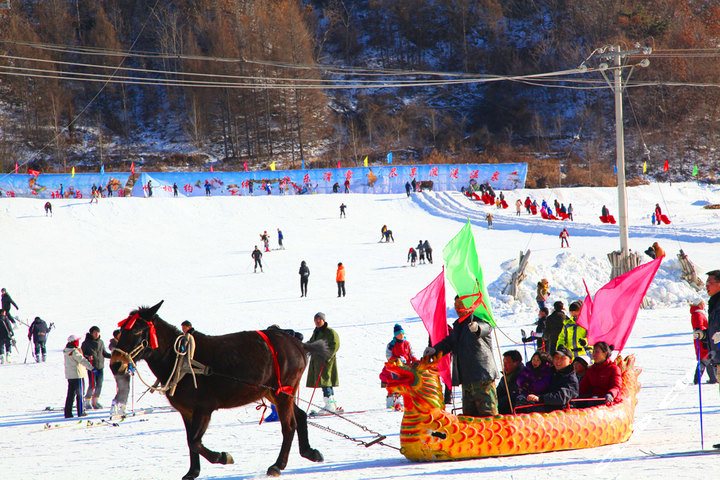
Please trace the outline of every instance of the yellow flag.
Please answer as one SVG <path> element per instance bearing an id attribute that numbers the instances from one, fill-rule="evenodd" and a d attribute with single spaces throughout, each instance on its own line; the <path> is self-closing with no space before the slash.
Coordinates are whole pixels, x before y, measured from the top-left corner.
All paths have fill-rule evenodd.
<path id="1" fill-rule="evenodd" d="M 646 160 L 643 164 L 643 173 L 646 173 L 647 169 L 647 164 Z"/>
<path id="2" fill-rule="evenodd" d="M 270 165 L 270 169 L 271 171 L 275 171 L 276 167 L 275 169 L 275 161 L 273 161 Z"/>
<path id="3" fill-rule="evenodd" d="M 75 174 L 75 169 L 73 165 L 71 172 L 71 178 L 74 178 Z"/>
<path id="4" fill-rule="evenodd" d="M 366 156 L 364 160 L 364 167 L 368 167 L 368 156 Z"/>

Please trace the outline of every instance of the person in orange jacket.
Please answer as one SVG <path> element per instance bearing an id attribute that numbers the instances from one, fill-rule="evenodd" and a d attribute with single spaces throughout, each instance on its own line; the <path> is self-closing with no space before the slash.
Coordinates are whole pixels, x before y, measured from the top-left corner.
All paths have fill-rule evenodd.
<path id="1" fill-rule="evenodd" d="M 345 269 L 341 261 L 340 263 L 339 261 L 336 276 L 336 280 L 338 288 L 338 297 L 345 296 Z"/>

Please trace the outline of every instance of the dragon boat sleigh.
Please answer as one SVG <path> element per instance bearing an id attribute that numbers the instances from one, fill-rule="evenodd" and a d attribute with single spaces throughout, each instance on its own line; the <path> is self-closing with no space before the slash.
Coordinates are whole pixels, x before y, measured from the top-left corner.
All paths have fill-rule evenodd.
<path id="1" fill-rule="evenodd" d="M 614 361 L 620 366 L 623 384 L 621 401 L 610 406 L 604 405 L 587 408 L 569 408 L 548 413 L 529 413 L 480 418 L 454 415 L 445 411 L 441 384 L 437 368 L 438 358 L 431 362 L 422 361 L 414 365 L 387 363 L 381 377 L 389 392 L 402 394 L 405 408 L 400 435 L 402 454 L 411 461 L 439 461 L 515 455 L 596 447 L 625 442 L 632 435 L 636 396 L 640 389 L 638 378 L 641 370 L 634 365 L 635 359 L 632 355 L 625 358 L 619 357 Z"/>

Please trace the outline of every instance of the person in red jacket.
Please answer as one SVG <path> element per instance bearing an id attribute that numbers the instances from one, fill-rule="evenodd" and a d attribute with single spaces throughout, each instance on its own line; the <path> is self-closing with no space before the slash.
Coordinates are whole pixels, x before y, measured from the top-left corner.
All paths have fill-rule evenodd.
<path id="1" fill-rule="evenodd" d="M 579 392 L 580 390 L 579 398 L 595 398 L 602 399 L 597 402 L 586 402 L 584 406 L 594 406 L 604 403 L 608 405 L 621 401 L 622 378 L 619 366 L 610 359 L 610 355 L 613 349 L 613 347 L 602 341 L 596 343 L 592 353 L 594 364 L 588 368 L 580 383 Z"/>
<path id="2" fill-rule="evenodd" d="M 418 359 L 414 355 L 411 347 L 409 343 L 405 338 L 405 332 L 400 324 L 394 324 L 394 338 L 387 344 L 386 351 L 386 357 L 388 362 L 399 361 L 404 364 L 408 364 L 418 362 Z M 386 408 L 402 409 L 402 404 L 401 397 L 397 394 L 392 394 L 388 393 L 386 400 Z"/>
<path id="3" fill-rule="evenodd" d="M 698 384 L 706 368 L 709 379 L 707 383 L 714 384 L 718 383 L 716 370 L 711 364 L 709 357 L 709 351 L 705 342 L 698 338 L 695 342 L 696 357 L 698 360 L 698 365 L 695 373 L 694 384 Z M 705 331 L 708 327 L 708 321 L 704 311 L 705 307 L 704 301 L 700 299 L 694 302 L 690 308 L 691 318 L 691 322 L 694 332 Z"/>

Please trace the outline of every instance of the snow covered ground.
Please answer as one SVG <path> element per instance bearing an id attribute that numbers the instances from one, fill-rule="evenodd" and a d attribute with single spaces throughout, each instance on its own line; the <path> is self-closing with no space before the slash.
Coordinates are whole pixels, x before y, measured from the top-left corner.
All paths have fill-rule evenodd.
<path id="1" fill-rule="evenodd" d="M 386 411 L 378 377 L 394 323 L 402 323 L 418 355 L 428 338 L 409 300 L 442 270 L 442 248 L 470 218 L 500 330 L 501 350 L 519 348 L 520 328 L 531 330 L 535 315 L 534 288 L 540 278 L 550 279 L 551 301 L 583 298 L 583 278 L 593 293 L 610 278 L 606 253 L 618 249 L 617 226 L 602 225 L 597 218 L 605 204 L 617 218 L 617 192 L 609 187 L 506 191 L 509 209 L 501 212 L 452 193 L 427 193 L 412 195 L 333 195 L 166 199 L 103 199 L 96 206 L 79 200 L 53 200 L 54 218 L 44 217 L 41 200 L 0 199 L 3 248 L 2 282 L 21 309 L 16 314 L 25 322 L 37 315 L 57 325 L 49 336 L 47 364 L 23 363 L 27 345 L 25 327 L 17 328 L 18 350 L 11 365 L 0 365 L 0 463 L 5 479 L 67 479 L 90 475 L 118 479 L 178 479 L 186 472 L 189 463 L 183 425 L 177 413 L 157 413 L 131 418 L 117 426 L 43 428 L 44 423 L 72 425 L 61 420 L 66 387 L 61 351 L 69 334 L 82 335 L 97 324 L 106 343 L 117 323 L 133 308 L 166 300 L 158 315 L 176 325 L 189 318 L 198 330 L 211 334 L 264 328 L 275 323 L 311 335 L 314 312 L 323 311 L 340 336 L 338 401 L 347 411 L 368 410 L 348 418 L 388 437 L 388 444 L 399 446 L 400 412 Z M 630 248 L 640 252 L 658 240 L 668 255 L 648 293 L 653 308 L 641 311 L 625 352 L 635 354 L 643 371 L 634 434 L 626 444 L 584 450 L 445 463 L 411 463 L 393 449 L 377 445 L 366 448 L 328 432 L 310 428 L 311 443 L 326 456 L 319 465 L 300 458 L 294 445 L 284 477 L 301 479 L 464 478 L 483 473 L 486 478 L 575 478 L 588 475 L 599 478 L 698 477 L 717 464 L 714 457 L 654 459 L 641 452 L 698 449 L 700 444 L 697 386 L 691 385 L 695 363 L 687 301 L 702 295 L 681 281 L 676 255 L 681 247 L 702 273 L 720 266 L 720 210 L 702 210 L 704 203 L 720 203 L 719 188 L 686 183 L 629 188 Z M 202 478 L 262 478 L 280 450 L 279 424 L 256 424 L 260 416 L 253 406 L 217 412 L 203 441 L 212 449 L 229 451 L 238 463 L 222 467 L 202 461 Z M 559 249 L 560 223 L 514 213 L 514 199 L 526 197 L 574 204 L 576 222 L 563 224 L 570 231 L 570 249 Z M 717 386 L 702 385 L 706 446 L 720 441 L 720 397 Z M 532 250 L 527 278 L 518 302 L 500 294 L 521 251 Z M 276 228 L 283 230 L 286 248 L 263 255 L 264 273 L 253 273 L 250 252 L 265 229 L 276 248 Z M 427 238 L 434 249 L 435 264 L 412 267 L 406 264 L 407 250 Z M 373 435 L 342 419 L 322 418 L 318 423 L 367 442 Z M 144 386 L 136 380 L 134 396 L 136 408 L 167 405 L 163 397 L 147 394 L 139 401 Z M 335 268 L 340 260 L 347 268 L 347 298 L 336 298 Z M 299 261 L 306 260 L 311 271 L 308 298 L 299 298 Z M 657 202 L 674 223 L 659 227 L 650 225 L 650 215 Z M 107 370 L 101 402 L 108 407 L 116 389 L 112 376 Z M 396 243 L 378 243 L 383 223 L 392 229 Z M 485 211 L 495 214 L 495 230 L 486 229 Z M 347 219 L 338 218 L 341 201 L 348 205 Z M 108 409 L 90 412 L 97 425 Z M 308 401 L 312 389 L 301 388 L 301 399 Z M 141 374 L 154 380 L 142 363 Z M 448 303 L 454 294 L 448 284 Z"/>

